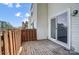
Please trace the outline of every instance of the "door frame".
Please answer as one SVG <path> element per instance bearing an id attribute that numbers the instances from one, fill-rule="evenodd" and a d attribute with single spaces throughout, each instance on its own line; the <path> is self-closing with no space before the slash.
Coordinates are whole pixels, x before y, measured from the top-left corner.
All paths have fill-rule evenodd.
<path id="1" fill-rule="evenodd" d="M 51 38 L 49 39 L 57 43 L 58 44 L 59 44 L 70 50 L 71 48 L 71 18 L 70 13 L 70 9 L 68 9 L 63 11 L 62 11 L 52 17 L 52 19 L 55 18 L 60 15 L 66 12 L 67 12 L 68 16 L 67 17 L 67 21 L 68 25 L 66 26 L 68 26 L 67 31 L 67 43 L 62 42 L 57 40 L 57 19 L 55 20 L 56 22 L 56 39 Z M 50 21 L 50 23 L 51 23 L 51 22 Z M 51 26 L 50 27 L 51 29 Z M 51 31 L 50 30 L 50 32 L 51 32 Z M 51 36 L 51 35 L 50 34 L 50 36 Z"/>

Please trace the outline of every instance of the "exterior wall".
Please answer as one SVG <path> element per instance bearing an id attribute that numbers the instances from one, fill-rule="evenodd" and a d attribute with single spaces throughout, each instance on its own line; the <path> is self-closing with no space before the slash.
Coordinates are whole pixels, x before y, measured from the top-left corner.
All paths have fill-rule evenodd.
<path id="1" fill-rule="evenodd" d="M 72 45 L 76 52 L 77 50 L 79 53 L 79 15 L 76 17 L 72 17 Z"/>
<path id="2" fill-rule="evenodd" d="M 30 20 L 31 16 L 30 18 L 29 16 L 28 21 L 29 19 L 28 24 L 28 29 L 31 29 L 31 18 Z"/>
<path id="3" fill-rule="evenodd" d="M 32 15 L 31 16 L 31 23 L 35 24 L 34 25 L 34 28 L 37 29 L 37 5 L 38 4 L 34 3 L 31 10 Z M 32 25 L 31 28 L 33 28 Z"/>
<path id="4" fill-rule="evenodd" d="M 40 3 L 38 3 L 37 6 L 37 35 L 38 39 L 47 39 L 48 35 L 48 4 Z"/>
<path id="5" fill-rule="evenodd" d="M 37 39 L 39 40 L 43 39 L 47 39 L 48 35 L 48 4 L 41 3 L 35 4 L 37 3 L 33 3 L 32 6 L 31 12 L 31 16 L 30 19 L 31 19 L 30 23 L 34 23 L 34 28 L 37 29 Z M 33 26 L 30 27 L 33 28 Z"/>
<path id="6" fill-rule="evenodd" d="M 67 3 L 61 4 L 56 3 L 58 4 L 54 3 L 56 4 L 54 4 L 48 4 L 48 22 L 49 26 L 48 24 L 49 28 L 48 32 L 49 40 L 51 38 L 50 33 L 50 26 L 51 28 L 50 23 L 50 19 L 56 14 L 63 11 L 63 10 L 67 10 L 69 7 L 71 11 L 71 14 L 74 9 L 78 9 L 79 11 L 79 6 L 78 8 L 79 4 L 71 4 L 73 3 L 69 4 L 65 4 Z M 71 28 L 70 26 L 71 30 L 71 44 L 75 51 L 78 52 L 79 52 L 79 14 L 76 16 L 71 16 Z"/>

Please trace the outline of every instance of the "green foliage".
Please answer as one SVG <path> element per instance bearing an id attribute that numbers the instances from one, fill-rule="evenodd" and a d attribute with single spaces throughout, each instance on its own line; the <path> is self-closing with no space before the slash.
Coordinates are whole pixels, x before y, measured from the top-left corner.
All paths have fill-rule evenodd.
<path id="1" fill-rule="evenodd" d="M 0 21 L 0 28 L 3 29 L 13 29 L 13 26 L 9 23 L 4 21 Z"/>

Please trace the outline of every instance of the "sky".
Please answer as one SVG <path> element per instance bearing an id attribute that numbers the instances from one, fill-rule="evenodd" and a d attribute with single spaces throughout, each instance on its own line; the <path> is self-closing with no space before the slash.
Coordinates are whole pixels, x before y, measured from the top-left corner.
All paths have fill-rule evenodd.
<path id="1" fill-rule="evenodd" d="M 27 19 L 30 15 L 30 13 L 31 3 L 0 3 L 0 20 L 3 21 L 9 22 L 9 23 L 15 27 L 21 26 L 23 21 L 28 21 L 28 19 Z"/>

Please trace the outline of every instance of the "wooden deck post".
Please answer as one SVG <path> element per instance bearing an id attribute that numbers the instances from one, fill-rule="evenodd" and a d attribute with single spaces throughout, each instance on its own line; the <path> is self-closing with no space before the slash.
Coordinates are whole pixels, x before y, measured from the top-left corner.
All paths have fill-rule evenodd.
<path id="1" fill-rule="evenodd" d="M 15 36 L 15 32 L 13 30 L 13 43 L 14 55 L 16 55 L 16 43 Z"/>
<path id="2" fill-rule="evenodd" d="M 8 31 L 5 31 L 4 34 L 4 41 L 5 51 L 5 55 L 9 55 L 10 54 L 9 47 L 9 42 L 8 35 Z"/>
<path id="3" fill-rule="evenodd" d="M 0 37 L 0 56 L 2 54 L 1 47 L 1 34 Z"/>
<path id="4" fill-rule="evenodd" d="M 9 30 L 9 34 L 10 44 L 10 50 L 12 56 L 13 54 L 13 41 L 12 32 L 13 31 Z"/>

